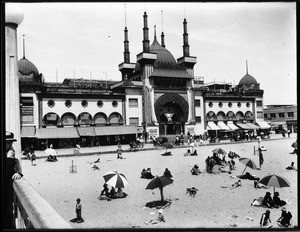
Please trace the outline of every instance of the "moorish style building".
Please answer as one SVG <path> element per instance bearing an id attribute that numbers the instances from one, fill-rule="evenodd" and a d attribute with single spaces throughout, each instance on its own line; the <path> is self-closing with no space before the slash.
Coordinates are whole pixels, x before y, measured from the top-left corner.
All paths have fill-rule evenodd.
<path id="1" fill-rule="evenodd" d="M 34 64 L 25 58 L 25 50 L 23 51 L 24 57 L 18 62 L 21 98 L 21 115 L 23 147 L 30 143 L 34 143 L 38 148 L 44 148 L 51 142 L 57 147 L 73 146 L 80 141 L 87 146 L 122 143 L 127 143 L 141 133 L 148 139 L 152 136 L 160 136 L 175 135 L 183 133 L 200 134 L 207 133 L 212 136 L 221 137 L 233 131 L 254 131 L 258 129 L 267 129 L 271 127 L 263 119 L 263 92 L 255 78 L 248 74 L 248 64 L 246 68 L 246 75 L 242 77 L 237 87 L 227 83 L 212 83 L 204 84 L 204 78 L 194 75 L 194 67 L 197 62 L 197 58 L 190 55 L 190 47 L 188 39 L 187 19 L 183 19 L 183 56 L 176 59 L 167 48 L 163 31 L 159 43 L 155 28 L 153 40 L 150 45 L 148 22 L 148 16 L 146 11 L 143 16 L 143 38 L 141 52 L 136 55 L 136 62 L 131 62 L 128 36 L 129 32 L 126 25 L 124 31 L 124 61 L 118 66 L 121 73 L 121 81 L 107 82 L 98 80 L 72 79 L 66 79 L 61 83 L 46 83 Z"/>

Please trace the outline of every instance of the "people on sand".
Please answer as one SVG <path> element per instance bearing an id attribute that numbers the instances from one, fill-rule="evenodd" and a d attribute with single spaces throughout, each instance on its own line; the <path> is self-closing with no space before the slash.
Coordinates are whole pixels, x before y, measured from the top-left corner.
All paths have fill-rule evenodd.
<path id="1" fill-rule="evenodd" d="M 259 146 L 258 150 L 259 156 L 259 163 L 260 169 L 262 165 L 264 161 L 264 160 L 262 152 L 262 150 Z"/>
<path id="2" fill-rule="evenodd" d="M 76 218 L 75 218 L 69 221 L 73 222 L 80 223 L 84 222 L 84 220 L 81 215 L 82 207 L 81 200 L 79 197 L 76 201 L 75 212 L 76 210 Z"/>
<path id="3" fill-rule="evenodd" d="M 197 150 L 193 150 L 195 151 L 192 153 L 191 152 L 191 156 L 197 156 L 198 155 Z"/>
<path id="4" fill-rule="evenodd" d="M 268 228 L 272 227 L 271 223 L 270 214 L 270 210 L 266 210 L 266 212 L 262 214 L 260 221 L 260 227 L 263 227 Z"/>
<path id="5" fill-rule="evenodd" d="M 279 194 L 279 192 L 275 192 L 273 197 L 273 201 L 276 208 L 286 205 L 286 201 L 280 199 Z"/>
<path id="6" fill-rule="evenodd" d="M 256 175 L 253 175 L 248 172 L 247 172 L 243 175 L 236 176 L 241 179 L 243 179 L 256 180 L 260 180 L 260 178 L 255 176 Z"/>
<path id="7" fill-rule="evenodd" d="M 169 178 L 172 178 L 173 177 L 171 173 L 167 167 L 164 172 L 163 176 L 165 176 Z"/>
<path id="8" fill-rule="evenodd" d="M 109 191 L 108 186 L 105 182 L 103 185 L 103 188 L 100 194 L 100 196 L 104 195 L 108 197 L 109 195 Z"/>
<path id="9" fill-rule="evenodd" d="M 184 156 L 190 156 L 191 154 L 191 152 L 189 148 L 185 154 L 184 152 Z"/>
<path id="10" fill-rule="evenodd" d="M 112 187 L 109 193 L 109 197 L 113 197 L 117 192 L 116 192 L 114 187 Z"/>
<path id="11" fill-rule="evenodd" d="M 239 180 L 233 184 L 232 185 L 230 189 L 234 189 L 235 188 L 243 186 L 242 185 L 241 180 Z"/>
<path id="12" fill-rule="evenodd" d="M 194 165 L 194 166 L 191 170 L 191 174 L 193 175 L 197 175 L 201 174 L 201 172 L 198 166 L 199 165 Z"/>
<path id="13" fill-rule="evenodd" d="M 295 170 L 294 163 L 295 162 L 291 162 L 291 165 L 285 168 L 288 170 Z"/>
<path id="14" fill-rule="evenodd" d="M 268 187 L 263 184 L 259 183 L 258 180 L 254 180 L 254 188 L 263 188 L 268 189 Z"/>
<path id="15" fill-rule="evenodd" d="M 165 222 L 165 220 L 163 215 L 163 211 L 164 210 L 160 209 L 158 211 L 158 217 L 156 219 L 152 219 L 147 222 L 144 223 L 146 224 L 156 224 L 161 222 Z"/>
<path id="16" fill-rule="evenodd" d="M 57 157 L 55 155 L 51 156 L 53 155 L 48 155 L 47 159 L 45 160 L 49 162 L 54 162 L 58 161 Z"/>
<path id="17" fill-rule="evenodd" d="M 33 153 L 30 155 L 31 165 L 33 166 L 37 165 L 33 162 L 36 160 L 36 156 L 35 153 Z"/>
<path id="18" fill-rule="evenodd" d="M 281 211 L 282 209 L 282 212 L 280 218 L 279 217 L 277 221 L 279 226 L 288 227 L 291 225 L 291 221 L 290 223 L 292 216 L 292 215 L 289 210 L 288 213 L 285 207 L 282 207 Z"/>
<path id="19" fill-rule="evenodd" d="M 145 179 L 153 179 L 154 177 L 151 172 L 151 168 L 147 168 L 147 169 L 143 176 L 144 176 Z"/>
<path id="20" fill-rule="evenodd" d="M 271 196 L 271 193 L 270 192 L 266 192 L 266 193 L 263 199 L 262 204 L 262 205 L 266 207 L 271 208 L 275 207 L 274 202 Z"/>
<path id="21" fill-rule="evenodd" d="M 145 170 L 147 169 L 143 169 L 141 173 L 141 177 L 139 177 L 145 179 L 146 178 L 145 175 L 147 171 Z"/>
<path id="22" fill-rule="evenodd" d="M 123 159 L 122 152 L 121 145 L 118 145 L 117 152 L 117 159 Z"/>

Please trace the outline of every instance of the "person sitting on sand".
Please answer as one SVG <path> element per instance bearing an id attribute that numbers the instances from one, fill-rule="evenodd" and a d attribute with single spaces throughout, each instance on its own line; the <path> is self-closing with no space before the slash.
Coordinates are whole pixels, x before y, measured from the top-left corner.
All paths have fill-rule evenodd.
<path id="1" fill-rule="evenodd" d="M 168 169 L 167 167 L 164 172 L 163 176 L 165 176 L 169 178 L 173 177 L 171 173 Z"/>
<path id="2" fill-rule="evenodd" d="M 116 188 L 112 187 L 109 193 L 109 197 L 113 197 L 116 193 L 115 189 Z"/>
<path id="3" fill-rule="evenodd" d="M 113 198 L 124 198 L 128 195 L 127 194 L 123 192 L 122 188 L 120 188 L 122 187 L 118 188 L 117 193 L 116 193 L 112 196 L 110 197 Z"/>
<path id="4" fill-rule="evenodd" d="M 141 173 L 141 177 L 139 177 L 145 179 L 146 177 L 145 176 L 146 172 L 147 174 L 146 169 L 143 169 Z"/>
<path id="5" fill-rule="evenodd" d="M 280 199 L 279 194 L 279 192 L 275 192 L 273 197 L 273 201 L 276 208 L 286 205 L 286 201 Z"/>
<path id="6" fill-rule="evenodd" d="M 266 192 L 266 193 L 263 199 L 262 204 L 262 205 L 267 207 L 269 208 L 273 208 L 275 206 L 274 203 L 273 198 L 272 200 L 271 194 L 270 192 Z"/>
<path id="7" fill-rule="evenodd" d="M 197 175 L 201 174 L 201 172 L 198 166 L 199 165 L 194 165 L 194 166 L 191 170 L 191 174 L 193 175 Z"/>
<path id="8" fill-rule="evenodd" d="M 190 156 L 191 154 L 191 152 L 189 148 L 186 153 L 185 152 L 184 156 Z"/>
<path id="9" fill-rule="evenodd" d="M 233 184 L 232 185 L 230 188 L 231 189 L 233 189 L 241 186 L 242 185 L 241 180 L 239 180 Z"/>
<path id="10" fill-rule="evenodd" d="M 291 215 L 290 211 L 287 212 L 285 207 L 282 207 L 282 212 L 280 217 L 277 221 L 279 226 L 288 227 L 292 224 L 291 223 L 290 221 L 292 217 L 292 213 Z"/>
<path id="11" fill-rule="evenodd" d="M 146 179 L 153 179 L 154 177 L 151 172 L 151 169 L 149 168 L 147 168 L 147 170 L 144 176 L 145 176 Z"/>
<path id="12" fill-rule="evenodd" d="M 156 224 L 160 222 L 165 222 L 164 216 L 163 215 L 163 211 L 164 210 L 160 209 L 158 211 L 158 217 L 156 219 L 152 219 L 144 224 L 147 224 L 145 225 L 150 224 Z"/>
<path id="13" fill-rule="evenodd" d="M 260 180 L 254 180 L 254 188 L 261 188 L 268 189 L 268 187 L 263 184 L 262 184 L 258 182 Z"/>
<path id="14" fill-rule="evenodd" d="M 109 192 L 108 185 L 105 183 L 104 182 L 103 188 L 100 194 L 100 196 L 104 195 L 108 197 L 109 196 Z"/>
<path id="15" fill-rule="evenodd" d="M 295 162 L 291 162 L 291 165 L 285 168 L 288 170 L 295 170 L 294 163 Z"/>
<path id="16" fill-rule="evenodd" d="M 270 214 L 270 210 L 266 210 L 266 212 L 262 214 L 260 221 L 260 227 L 264 227 L 269 228 L 273 226 L 269 223 L 271 223 Z"/>
<path id="17" fill-rule="evenodd" d="M 246 172 L 246 174 L 238 176 L 237 177 L 241 179 L 258 180 L 260 179 L 260 178 L 253 175 L 248 172 Z"/>
<path id="18" fill-rule="evenodd" d="M 191 152 L 191 156 L 197 156 L 198 155 L 197 150 L 193 150 L 195 151 L 192 153 Z"/>

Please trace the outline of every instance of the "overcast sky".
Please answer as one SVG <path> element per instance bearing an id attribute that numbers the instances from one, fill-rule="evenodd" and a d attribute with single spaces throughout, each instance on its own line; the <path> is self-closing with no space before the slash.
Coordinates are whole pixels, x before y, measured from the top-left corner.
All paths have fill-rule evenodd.
<path id="1" fill-rule="evenodd" d="M 148 21 L 150 45 L 153 41 L 155 24 L 159 43 L 162 30 L 164 31 L 166 48 L 172 53 L 175 59 L 183 57 L 183 19 L 186 17 L 189 37 L 190 55 L 197 57 L 197 63 L 194 67 L 195 76 L 203 76 L 205 83 L 216 81 L 237 84 L 246 73 L 246 60 L 248 60 L 249 72 L 257 81 L 264 91 L 264 105 L 273 104 L 296 104 L 296 4 L 292 2 L 272 3 L 172 3 L 126 3 L 126 12 L 124 3 L 83 3 L 23 3 L 24 21 L 18 26 L 18 51 L 19 59 L 23 58 L 23 34 L 25 34 L 25 57 L 34 63 L 47 82 L 61 82 L 66 78 L 80 78 L 104 79 L 121 80 L 121 74 L 118 69 L 118 65 L 123 62 L 124 42 L 124 28 L 126 22 L 129 33 L 130 61 L 136 63 L 136 55 L 142 51 L 143 29 L 143 14 L 145 10 L 148 15 Z"/>

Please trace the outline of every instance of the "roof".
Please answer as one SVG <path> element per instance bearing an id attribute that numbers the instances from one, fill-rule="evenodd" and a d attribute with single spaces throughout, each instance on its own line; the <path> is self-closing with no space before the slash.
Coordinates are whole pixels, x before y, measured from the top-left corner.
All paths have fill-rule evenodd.
<path id="1" fill-rule="evenodd" d="M 165 77 L 182 78 L 192 78 L 187 72 L 186 70 L 177 69 L 159 68 L 154 68 L 152 73 L 151 76 L 161 77 Z"/>
<path id="2" fill-rule="evenodd" d="M 32 73 L 36 75 L 39 75 L 39 72 L 35 65 L 30 61 L 28 60 L 24 57 L 22 59 L 18 61 L 17 66 L 18 64 L 18 71 L 23 75 L 30 75 Z"/>

